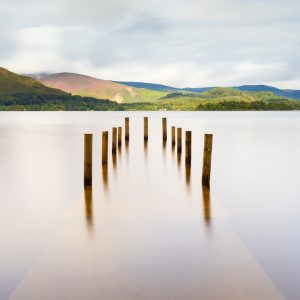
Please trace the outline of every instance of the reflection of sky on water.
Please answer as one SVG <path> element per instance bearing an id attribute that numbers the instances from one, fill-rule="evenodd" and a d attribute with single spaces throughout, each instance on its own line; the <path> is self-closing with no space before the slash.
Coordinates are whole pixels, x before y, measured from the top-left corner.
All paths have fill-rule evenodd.
<path id="1" fill-rule="evenodd" d="M 10 294 L 26 274 L 28 278 L 21 282 L 12 299 L 21 299 L 25 294 L 31 299 L 38 299 L 46 288 L 45 282 L 50 280 L 63 295 L 69 287 L 79 299 L 86 287 L 90 296 L 115 290 L 112 299 L 121 299 L 127 293 L 127 297 L 143 299 L 136 289 L 127 289 L 133 282 L 154 298 L 173 294 L 174 298 L 197 299 L 205 289 L 213 297 L 239 295 L 229 289 L 211 291 L 211 282 L 220 287 L 226 278 L 238 280 L 240 286 L 255 286 L 260 294 L 269 297 L 274 289 L 267 275 L 277 284 L 289 299 L 295 299 L 300 293 L 297 281 L 300 266 L 298 262 L 299 245 L 295 241 L 300 223 L 298 216 L 300 190 L 297 184 L 300 141 L 294 138 L 300 127 L 299 115 L 295 113 L 167 113 L 169 135 L 166 144 L 161 143 L 161 113 L 149 114 L 149 142 L 143 143 L 143 113 L 130 113 L 131 129 L 129 143 L 123 142 L 116 156 L 112 157 L 110 148 L 108 168 L 101 167 L 101 131 L 124 124 L 124 113 L 90 113 L 32 113 L 24 114 L 12 113 L 1 118 L 0 157 L 1 161 L 0 178 L 2 183 L 0 207 L 2 247 L 0 260 L 1 290 L 2 295 Z M 93 191 L 83 191 L 82 180 L 83 132 L 94 133 Z M 214 141 L 211 191 L 201 189 L 201 171 L 204 132 L 214 132 Z M 182 143 L 182 152 L 178 155 L 176 147 L 172 148 L 170 134 L 172 125 L 193 131 L 191 169 L 184 164 L 184 136 Z M 239 279 L 238 275 L 243 268 L 248 270 L 250 278 Z M 31 283 L 41 287 L 30 294 Z M 57 269 L 62 265 L 66 267 L 57 276 Z M 259 280 L 252 280 L 254 274 Z"/>

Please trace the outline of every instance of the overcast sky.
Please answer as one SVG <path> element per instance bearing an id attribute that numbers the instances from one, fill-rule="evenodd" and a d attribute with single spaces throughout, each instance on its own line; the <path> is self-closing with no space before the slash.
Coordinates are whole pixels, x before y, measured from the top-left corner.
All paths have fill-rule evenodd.
<path id="1" fill-rule="evenodd" d="M 16 72 L 26 73 L 45 72 L 76 72 L 105 79 L 154 82 L 182 87 L 224 86 L 246 84 L 269 84 L 284 88 L 300 88 L 300 0 L 294 0 L 108 0 L 0 0 L 0 65 Z"/>

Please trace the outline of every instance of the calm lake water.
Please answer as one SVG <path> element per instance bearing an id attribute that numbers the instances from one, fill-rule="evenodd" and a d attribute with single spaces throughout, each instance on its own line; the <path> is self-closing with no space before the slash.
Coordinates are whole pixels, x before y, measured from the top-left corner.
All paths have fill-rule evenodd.
<path id="1" fill-rule="evenodd" d="M 300 112 L 294 112 L 128 112 L 1 112 L 0 117 L 0 182 L 1 186 L 0 209 L 0 299 L 44 300 L 51 299 L 130 299 L 296 299 L 300 299 L 300 179 Z M 101 168 L 101 130 L 108 130 L 111 143 L 111 127 L 124 125 L 125 116 L 130 116 L 130 144 L 124 142 L 113 162 L 110 148 L 108 169 Z M 190 171 L 184 165 L 184 147 L 181 159 L 171 146 L 170 129 L 172 125 L 192 131 L 192 165 Z M 202 158 L 204 133 L 214 133 L 211 185 L 210 193 L 201 187 Z M 93 190 L 83 190 L 83 133 L 93 133 Z M 168 139 L 165 146 L 162 141 L 161 117 L 168 117 Z M 143 116 L 149 116 L 149 142 L 145 145 L 143 138 Z"/>

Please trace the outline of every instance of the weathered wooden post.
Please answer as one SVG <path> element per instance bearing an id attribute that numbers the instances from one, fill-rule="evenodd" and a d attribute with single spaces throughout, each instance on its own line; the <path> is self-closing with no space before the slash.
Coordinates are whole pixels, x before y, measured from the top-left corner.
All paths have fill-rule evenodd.
<path id="1" fill-rule="evenodd" d="M 181 128 L 177 128 L 177 152 L 181 152 L 182 150 L 182 130 Z"/>
<path id="2" fill-rule="evenodd" d="M 192 135 L 191 131 L 186 131 L 185 138 L 185 162 L 186 164 L 191 165 L 191 149 Z"/>
<path id="3" fill-rule="evenodd" d="M 166 118 L 162 118 L 162 124 L 163 136 L 163 140 L 166 141 L 167 139 L 167 120 Z"/>
<path id="4" fill-rule="evenodd" d="M 107 164 L 108 160 L 108 131 L 104 131 L 103 133 L 102 131 L 102 164 Z"/>
<path id="5" fill-rule="evenodd" d="M 173 126 L 171 127 L 172 135 L 172 145 L 175 145 L 175 133 L 176 129 L 175 126 Z"/>
<path id="6" fill-rule="evenodd" d="M 118 146 L 121 147 L 122 143 L 122 127 L 118 127 Z"/>
<path id="7" fill-rule="evenodd" d="M 114 154 L 116 153 L 117 143 L 117 129 L 118 128 L 114 127 L 112 133 L 112 153 Z"/>
<path id="8" fill-rule="evenodd" d="M 210 181 L 211 165 L 212 147 L 213 139 L 213 135 L 211 134 L 205 134 L 204 148 L 203 161 L 202 180 L 202 185 L 203 185 L 209 188 L 210 186 Z"/>
<path id="9" fill-rule="evenodd" d="M 144 140 L 147 141 L 148 141 L 148 117 L 144 117 Z"/>
<path id="10" fill-rule="evenodd" d="M 126 117 L 125 120 L 125 140 L 128 141 L 129 139 L 129 117 Z"/>
<path id="11" fill-rule="evenodd" d="M 91 134 L 84 134 L 84 186 L 92 186 L 92 145 L 93 135 Z"/>

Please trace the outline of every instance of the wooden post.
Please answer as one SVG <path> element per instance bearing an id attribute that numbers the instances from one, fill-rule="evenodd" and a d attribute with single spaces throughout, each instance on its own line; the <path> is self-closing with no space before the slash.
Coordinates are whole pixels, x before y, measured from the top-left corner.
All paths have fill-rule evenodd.
<path id="1" fill-rule="evenodd" d="M 191 149 L 192 135 L 191 131 L 186 131 L 185 138 L 185 162 L 186 164 L 191 165 Z"/>
<path id="2" fill-rule="evenodd" d="M 84 134 L 84 186 L 92 186 L 92 142 L 93 138 L 92 134 Z"/>
<path id="3" fill-rule="evenodd" d="M 129 139 L 129 117 L 126 117 L 125 120 L 125 140 L 128 141 Z"/>
<path id="4" fill-rule="evenodd" d="M 177 128 L 177 152 L 181 152 L 182 150 L 182 130 L 181 128 Z"/>
<path id="5" fill-rule="evenodd" d="M 121 147 L 122 143 L 122 127 L 118 127 L 118 146 Z"/>
<path id="6" fill-rule="evenodd" d="M 108 131 L 104 131 L 103 133 L 102 131 L 102 164 L 107 164 L 108 158 Z"/>
<path id="7" fill-rule="evenodd" d="M 162 125 L 163 135 L 163 139 L 164 141 L 167 140 L 167 120 L 166 118 L 162 118 Z"/>
<path id="8" fill-rule="evenodd" d="M 144 140 L 147 141 L 148 139 L 148 117 L 144 117 Z"/>
<path id="9" fill-rule="evenodd" d="M 204 150 L 203 159 L 202 181 L 202 185 L 203 185 L 209 188 L 210 186 L 210 181 L 211 165 L 212 147 L 213 139 L 213 135 L 211 134 L 205 134 Z"/>
<path id="10" fill-rule="evenodd" d="M 117 136 L 117 128 L 115 127 L 113 128 L 112 137 L 112 153 L 115 154 L 116 152 Z"/>
<path id="11" fill-rule="evenodd" d="M 175 145 L 175 133 L 176 129 L 175 126 L 173 126 L 171 127 L 172 135 L 172 145 Z"/>

